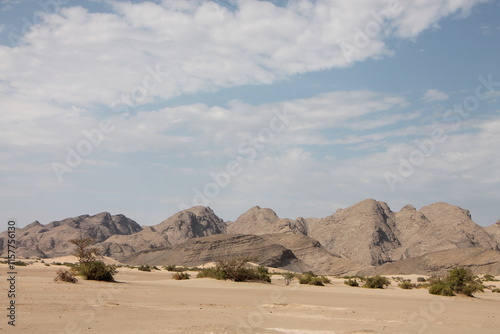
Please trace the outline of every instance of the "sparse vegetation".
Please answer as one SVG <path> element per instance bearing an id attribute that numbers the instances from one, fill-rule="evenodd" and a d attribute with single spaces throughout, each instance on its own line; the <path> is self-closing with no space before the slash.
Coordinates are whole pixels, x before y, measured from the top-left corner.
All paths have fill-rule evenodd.
<path id="1" fill-rule="evenodd" d="M 424 283 L 428 281 L 423 277 L 417 277 L 417 282 Z"/>
<path id="2" fill-rule="evenodd" d="M 350 278 L 346 280 L 345 279 L 344 284 L 352 287 L 359 287 L 359 283 L 358 283 L 357 279 L 352 279 Z"/>
<path id="3" fill-rule="evenodd" d="M 485 274 L 482 279 L 484 281 L 499 281 L 495 278 L 496 277 L 490 274 Z"/>
<path id="4" fill-rule="evenodd" d="M 318 276 L 313 273 L 313 272 L 309 271 L 304 273 L 298 277 L 300 285 L 301 284 L 306 284 L 320 286 L 324 286 L 324 284 L 329 284 L 332 282 L 325 276 Z"/>
<path id="5" fill-rule="evenodd" d="M 496 293 L 500 293 L 500 288 L 495 288 L 491 290 L 492 292 Z"/>
<path id="6" fill-rule="evenodd" d="M 398 285 L 401 289 L 411 289 L 416 288 L 416 285 L 411 283 L 411 281 L 409 280 L 405 280 Z"/>
<path id="7" fill-rule="evenodd" d="M 140 271 L 151 272 L 153 268 L 151 266 L 147 265 L 142 265 L 138 267 L 139 272 Z"/>
<path id="8" fill-rule="evenodd" d="M 283 273 L 282 275 L 284 279 L 285 285 L 287 285 L 288 286 L 295 277 L 295 274 L 290 272 L 286 272 L 288 273 Z"/>
<path id="9" fill-rule="evenodd" d="M 87 280 L 94 280 L 112 282 L 114 281 L 114 275 L 117 273 L 116 266 L 112 265 L 107 265 L 101 260 L 99 260 L 99 253 L 98 249 L 94 247 L 90 247 L 95 241 L 91 238 L 85 238 L 81 239 L 74 239 L 69 241 L 76 246 L 74 254 L 79 260 L 79 264 L 72 269 Z"/>
<path id="10" fill-rule="evenodd" d="M 75 283 L 78 281 L 70 271 L 66 269 L 58 269 L 56 276 L 54 279 L 55 282 L 60 281 L 64 282 Z"/>
<path id="11" fill-rule="evenodd" d="M 473 297 L 473 293 L 479 291 L 484 292 L 484 287 L 478 277 L 473 275 L 470 269 L 462 268 L 455 268 L 450 270 L 448 274 L 443 278 L 433 278 L 430 282 L 429 293 L 437 295 L 448 296 L 453 296 L 457 294 Z"/>
<path id="12" fill-rule="evenodd" d="M 172 277 L 175 280 L 183 280 L 190 279 L 191 275 L 185 272 L 177 272 L 173 274 Z"/>
<path id="13" fill-rule="evenodd" d="M 217 267 L 201 269 L 197 276 L 199 278 L 209 277 L 221 280 L 232 280 L 236 282 L 248 281 L 265 282 L 271 282 L 271 278 L 268 269 L 262 266 L 255 268 L 251 268 L 248 266 L 249 258 L 239 258 L 237 259 L 225 259 L 217 261 L 216 266 Z"/>
<path id="14" fill-rule="evenodd" d="M 367 277 L 364 285 L 362 286 L 365 288 L 378 289 L 382 289 L 387 288 L 390 284 L 390 282 L 388 278 L 378 275 L 370 277 Z"/>

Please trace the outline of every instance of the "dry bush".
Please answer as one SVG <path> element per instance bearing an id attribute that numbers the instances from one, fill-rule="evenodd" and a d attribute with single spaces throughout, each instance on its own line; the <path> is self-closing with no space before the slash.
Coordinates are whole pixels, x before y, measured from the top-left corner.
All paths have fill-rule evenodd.
<path id="1" fill-rule="evenodd" d="M 56 276 L 54 279 L 55 282 L 60 281 L 64 282 L 75 283 L 78 281 L 71 272 L 66 269 L 58 269 Z"/>

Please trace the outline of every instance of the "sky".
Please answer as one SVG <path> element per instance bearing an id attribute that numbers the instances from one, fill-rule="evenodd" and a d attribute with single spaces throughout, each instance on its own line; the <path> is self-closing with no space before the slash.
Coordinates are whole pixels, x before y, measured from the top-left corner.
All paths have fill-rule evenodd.
<path id="1" fill-rule="evenodd" d="M 69 217 L 104 212 L 123 214 L 143 225 L 155 225 L 181 210 L 197 205 L 210 206 L 220 218 L 230 222 L 255 205 L 272 208 L 281 217 L 323 217 L 370 197 L 385 202 L 396 212 L 408 203 L 418 208 L 442 201 L 468 209 L 476 223 L 486 227 L 500 219 L 500 11 L 500 1 L 462 0 L 317 0 L 263 1 L 251 0 L 78 1 L 68 0 L 0 0 L 0 221 L 16 219 L 18 228 L 37 220 L 44 224 Z"/>

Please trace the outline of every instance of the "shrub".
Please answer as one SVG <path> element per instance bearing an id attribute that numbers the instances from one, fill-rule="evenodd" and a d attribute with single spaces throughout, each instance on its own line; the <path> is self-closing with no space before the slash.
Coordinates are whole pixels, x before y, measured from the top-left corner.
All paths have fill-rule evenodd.
<path id="1" fill-rule="evenodd" d="M 295 278 L 295 274 L 290 272 L 286 272 L 288 273 L 283 273 L 282 275 L 284 279 L 285 285 L 287 285 L 287 287 L 294 278 Z"/>
<path id="2" fill-rule="evenodd" d="M 113 276 L 117 273 L 115 265 L 107 265 L 102 261 L 90 261 L 92 262 L 84 263 L 80 264 L 79 270 L 79 274 L 88 280 L 92 280 L 113 282 L 114 278 Z"/>
<path id="3" fill-rule="evenodd" d="M 499 288 L 495 288 L 491 290 L 492 292 L 496 293 L 500 293 L 500 289 Z"/>
<path id="4" fill-rule="evenodd" d="M 378 289 L 382 289 L 387 288 L 390 284 L 390 282 L 388 278 L 378 275 L 377 276 L 369 277 L 367 278 L 365 283 L 363 287 L 366 288 Z"/>
<path id="5" fill-rule="evenodd" d="M 138 267 L 138 270 L 141 271 L 150 272 L 152 271 L 152 267 L 148 265 L 142 265 Z"/>
<path id="6" fill-rule="evenodd" d="M 164 267 L 167 271 L 174 271 L 176 268 L 176 266 L 174 265 L 168 265 Z"/>
<path id="7" fill-rule="evenodd" d="M 484 287 L 479 279 L 473 275 L 470 269 L 460 268 L 456 268 L 449 270 L 448 275 L 443 278 L 434 279 L 430 282 L 429 293 L 438 295 L 449 296 L 453 296 L 456 294 L 461 294 L 472 297 L 475 292 L 479 291 L 484 292 Z"/>
<path id="8" fill-rule="evenodd" d="M 207 277 L 222 280 L 228 279 L 237 282 L 248 281 L 271 282 L 271 278 L 268 269 L 262 266 L 255 268 L 248 268 L 248 259 L 244 258 L 238 259 L 226 259 L 217 261 L 216 268 L 207 268 L 203 269 L 198 273 L 197 278 L 202 278 Z"/>
<path id="9" fill-rule="evenodd" d="M 427 281 L 424 277 L 417 277 L 417 282 L 419 282 L 423 283 Z"/>
<path id="10" fill-rule="evenodd" d="M 197 278 L 213 278 L 219 280 L 227 280 L 228 278 L 225 272 L 214 267 L 215 268 L 206 268 L 202 269 L 197 275 Z"/>
<path id="11" fill-rule="evenodd" d="M 183 280 L 190 279 L 190 274 L 183 272 L 177 272 L 172 275 L 172 277 L 173 279 L 178 280 Z"/>
<path id="12" fill-rule="evenodd" d="M 352 287 L 358 287 L 359 285 L 358 281 L 355 279 L 350 279 L 350 278 L 346 280 L 345 279 L 344 284 Z"/>
<path id="13" fill-rule="evenodd" d="M 19 260 L 11 263 L 12 264 L 16 266 L 25 266 L 29 265 L 25 262 Z"/>
<path id="14" fill-rule="evenodd" d="M 392 277 L 392 280 L 396 282 L 403 283 L 405 281 L 403 277 Z"/>
<path id="15" fill-rule="evenodd" d="M 65 269 L 58 269 L 58 270 L 54 279 L 55 282 L 60 281 L 64 282 L 75 283 L 78 281 L 71 272 Z"/>
<path id="16" fill-rule="evenodd" d="M 416 287 L 416 285 L 412 284 L 411 281 L 406 280 L 406 281 L 401 282 L 398 286 L 402 289 L 412 289 Z"/>
<path id="17" fill-rule="evenodd" d="M 497 279 L 495 278 L 496 277 L 490 274 L 485 274 L 483 277 L 483 281 L 497 281 Z"/>
<path id="18" fill-rule="evenodd" d="M 299 276 L 299 283 L 302 284 L 306 284 L 320 286 L 324 286 L 324 284 L 328 284 L 332 282 L 325 276 L 321 276 L 319 277 L 312 272 L 310 271 L 306 272 Z"/>

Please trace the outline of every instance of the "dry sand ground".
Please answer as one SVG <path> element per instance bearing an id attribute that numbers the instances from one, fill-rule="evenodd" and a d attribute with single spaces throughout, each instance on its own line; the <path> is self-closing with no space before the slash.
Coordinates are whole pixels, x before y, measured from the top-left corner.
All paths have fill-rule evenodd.
<path id="1" fill-rule="evenodd" d="M 485 292 L 477 294 L 478 298 L 455 297 L 449 298 L 430 295 L 426 290 L 402 290 L 394 284 L 387 290 L 375 290 L 349 287 L 344 285 L 342 280 L 333 280 L 333 284 L 322 287 L 297 285 L 296 281 L 287 287 L 279 276 L 273 276 L 273 284 L 241 283 L 208 279 L 172 280 L 169 272 L 141 272 L 135 269 L 121 268 L 115 278 L 121 283 L 109 283 L 81 280 L 76 284 L 54 282 L 55 273 L 60 266 L 45 267 L 41 262 L 25 267 L 17 267 L 16 327 L 8 326 L 5 305 L 1 305 L 0 333 L 49 333 L 53 334 L 74 333 L 114 333 L 118 334 L 163 333 L 290 333 L 302 334 L 345 333 L 482 333 L 500 333 L 500 293 Z M 8 266 L 1 264 L 1 303 L 6 304 L 5 277 Z"/>

